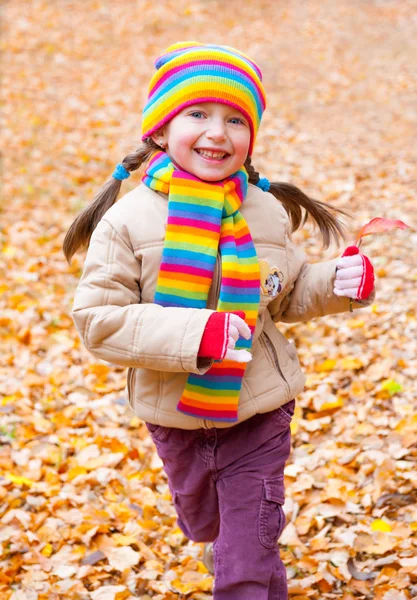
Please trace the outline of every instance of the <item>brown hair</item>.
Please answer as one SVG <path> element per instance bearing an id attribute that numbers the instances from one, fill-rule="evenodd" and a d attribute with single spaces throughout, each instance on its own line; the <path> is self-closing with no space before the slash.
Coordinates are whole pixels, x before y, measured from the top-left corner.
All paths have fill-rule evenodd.
<path id="1" fill-rule="evenodd" d="M 281 182 L 271 182 L 270 187 L 268 191 L 278 200 L 282 203 L 290 218 L 293 231 L 297 230 L 300 226 L 304 225 L 309 217 L 313 219 L 319 227 L 322 237 L 324 248 L 328 248 L 332 240 L 338 243 L 340 238 L 345 239 L 345 227 L 331 211 L 338 213 L 344 216 L 349 216 L 346 212 L 333 206 L 311 198 L 305 194 L 298 188 L 292 184 Z M 249 182 L 255 185 L 259 182 L 260 176 L 251 163 L 251 157 L 247 157 L 244 165 L 249 175 Z M 303 208 L 305 212 L 303 216 Z"/>
<path id="2" fill-rule="evenodd" d="M 328 247 L 332 239 L 338 242 L 340 238 L 344 238 L 344 226 L 331 211 L 345 215 L 344 211 L 309 197 L 292 184 L 280 182 L 271 182 L 269 191 L 282 203 L 290 218 L 293 231 L 297 230 L 310 217 L 316 222 L 322 235 L 324 248 Z M 81 212 L 70 226 L 63 243 L 63 251 L 68 262 L 79 249 L 84 249 L 88 246 L 92 233 L 103 216 L 116 201 L 121 187 L 121 181 L 112 177 L 98 192 L 92 203 Z M 149 137 L 136 151 L 126 156 L 121 163 L 129 173 L 136 170 L 143 164 L 148 161 L 153 152 L 162 149 Z M 261 177 L 250 162 L 252 158 L 248 157 L 244 164 L 249 176 L 249 182 L 256 185 Z"/>
<path id="3" fill-rule="evenodd" d="M 72 257 L 78 250 L 87 248 L 92 234 L 101 219 L 107 211 L 116 201 L 120 191 L 122 181 L 113 177 L 105 183 L 95 196 L 92 204 L 88 206 L 79 214 L 71 225 L 65 236 L 63 244 L 63 252 L 69 264 Z M 127 155 L 121 163 L 126 170 L 130 172 L 137 170 L 143 164 L 148 161 L 152 154 L 157 150 L 162 149 L 149 137 L 137 150 Z"/>

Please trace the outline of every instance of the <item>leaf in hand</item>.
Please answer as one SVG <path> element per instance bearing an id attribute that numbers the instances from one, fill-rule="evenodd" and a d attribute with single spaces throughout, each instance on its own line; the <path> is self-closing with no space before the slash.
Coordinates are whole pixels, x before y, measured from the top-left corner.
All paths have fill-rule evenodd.
<path id="1" fill-rule="evenodd" d="M 400 220 L 395 220 L 377 217 L 368 222 L 366 225 L 361 228 L 357 235 L 356 239 L 356 243 L 360 242 L 362 237 L 376 233 L 381 233 L 390 231 L 396 229 L 406 229 L 411 227 Z"/>

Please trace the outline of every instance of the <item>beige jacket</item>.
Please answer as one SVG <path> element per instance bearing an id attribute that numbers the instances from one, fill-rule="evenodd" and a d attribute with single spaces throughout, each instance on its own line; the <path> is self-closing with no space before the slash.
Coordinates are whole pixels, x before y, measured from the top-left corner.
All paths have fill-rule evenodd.
<path id="1" fill-rule="evenodd" d="M 98 358 L 111 363 L 128 367 L 127 394 L 130 406 L 138 417 L 153 424 L 188 429 L 230 426 L 230 423 L 214 422 L 185 415 L 176 410 L 189 373 L 203 374 L 210 368 L 211 360 L 197 359 L 197 355 L 205 325 L 217 302 L 219 267 L 217 263 L 206 309 L 168 308 L 153 304 L 153 300 L 164 242 L 168 204 L 166 195 L 156 192 L 141 184 L 118 201 L 107 212 L 93 233 L 80 282 L 76 290 L 72 315 L 77 329 L 87 349 Z M 314 264 L 307 263 L 305 255 L 290 241 L 290 226 L 287 214 L 280 202 L 251 184 L 241 211 L 249 226 L 263 271 L 280 271 L 282 290 L 278 293 L 270 288 L 261 289 L 261 301 L 252 349 L 253 358 L 247 366 L 240 395 L 238 412 L 239 422 L 256 414 L 274 410 L 292 399 L 303 390 L 305 378 L 301 370 L 294 345 L 286 340 L 274 323 L 304 321 L 316 317 L 348 310 L 349 300 L 334 295 L 335 260 Z"/>

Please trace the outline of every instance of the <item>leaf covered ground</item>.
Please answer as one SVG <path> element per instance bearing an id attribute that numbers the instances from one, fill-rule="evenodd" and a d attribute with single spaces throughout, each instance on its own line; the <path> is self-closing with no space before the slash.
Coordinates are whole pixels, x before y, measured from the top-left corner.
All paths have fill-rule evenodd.
<path id="1" fill-rule="evenodd" d="M 348 243 L 362 225 L 375 216 L 403 220 L 415 229 L 365 238 L 362 248 L 372 259 L 378 276 L 376 303 L 369 309 L 281 328 L 296 344 L 309 381 L 299 397 L 293 425 L 293 453 L 286 468 L 287 526 L 280 541 L 292 600 L 329 598 L 399 600 L 417 597 L 417 379 L 416 267 L 417 3 L 413 0 L 246 2 L 211 0 L 145 2 L 19 0 L 1 6 L 3 194 L 0 233 L 0 443 L 0 595 L 6 600 L 98 600 L 210 598 L 212 580 L 201 562 L 202 546 L 188 541 L 178 529 L 164 473 L 143 424 L 125 409 L 125 370 L 95 360 L 81 345 L 70 316 L 73 294 L 82 268 L 83 253 L 67 265 L 60 250 L 66 230 L 125 154 L 140 144 L 140 113 L 155 58 L 172 42 L 187 38 L 233 45 L 257 59 L 263 71 L 268 102 L 253 162 L 266 177 L 294 183 L 312 196 L 350 211 Z M 341 249 L 322 250 L 316 230 L 307 227 L 295 235 L 312 262 L 337 255 Z M 135 175 L 122 185 L 125 192 L 139 183 Z"/>

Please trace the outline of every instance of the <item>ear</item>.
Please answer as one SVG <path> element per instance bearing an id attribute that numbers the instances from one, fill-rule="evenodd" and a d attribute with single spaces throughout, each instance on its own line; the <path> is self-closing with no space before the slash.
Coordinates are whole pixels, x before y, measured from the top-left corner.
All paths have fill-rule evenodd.
<path id="1" fill-rule="evenodd" d="M 151 137 L 154 142 L 163 149 L 165 149 L 167 144 L 166 143 L 166 137 L 165 133 L 164 128 L 161 128 L 161 129 L 154 133 Z"/>

